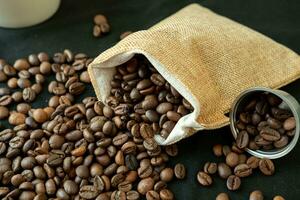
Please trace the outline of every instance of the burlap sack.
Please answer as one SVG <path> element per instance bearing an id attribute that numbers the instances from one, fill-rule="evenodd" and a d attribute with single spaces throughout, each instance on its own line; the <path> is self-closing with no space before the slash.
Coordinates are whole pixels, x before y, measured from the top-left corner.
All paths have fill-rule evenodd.
<path id="1" fill-rule="evenodd" d="M 166 140 L 158 136 L 156 138 L 159 144 L 164 145 L 173 143 L 191 135 L 198 130 L 207 129 L 215 129 L 227 125 L 230 120 L 223 114 L 229 111 L 232 102 L 239 93 L 247 88 L 254 86 L 262 86 L 274 88 L 278 88 L 291 82 L 300 77 L 300 57 L 296 53 L 265 36 L 253 30 L 224 17 L 218 15 L 207 9 L 195 4 L 186 7 L 147 30 L 137 32 L 130 35 L 111 48 L 98 56 L 90 65 L 88 69 L 97 97 L 103 102 L 110 90 L 110 81 L 115 71 L 115 67 L 129 60 L 135 54 L 143 54 L 166 79 L 194 106 L 194 112 L 181 118 L 169 136 Z"/>

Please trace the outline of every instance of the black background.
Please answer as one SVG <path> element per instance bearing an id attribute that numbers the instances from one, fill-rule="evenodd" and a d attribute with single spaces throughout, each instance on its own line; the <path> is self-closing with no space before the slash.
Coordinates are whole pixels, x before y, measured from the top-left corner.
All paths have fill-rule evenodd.
<path id="1" fill-rule="evenodd" d="M 31 53 L 37 53 L 41 51 L 46 51 L 51 55 L 55 52 L 68 48 L 75 52 L 84 52 L 93 57 L 97 55 L 117 42 L 120 34 L 125 31 L 130 30 L 134 31 L 146 29 L 189 3 L 197 2 L 220 14 L 228 17 L 252 28 L 287 46 L 299 54 L 300 50 L 300 1 L 294 0 L 253 0 L 249 1 L 233 0 L 214 0 L 200 1 L 178 0 L 154 0 L 150 1 L 132 0 L 63 0 L 60 9 L 52 18 L 44 23 L 33 27 L 20 29 L 0 29 L 0 58 L 4 58 L 12 64 L 15 58 L 26 57 Z M 225 181 L 215 176 L 213 186 L 208 188 L 201 187 L 196 181 L 196 172 L 204 166 L 205 161 L 222 161 L 213 156 L 211 148 L 214 143 L 231 144 L 232 138 L 229 127 L 213 131 L 203 131 L 179 143 L 180 149 L 179 157 L 172 159 L 171 164 L 182 161 L 188 168 L 188 177 L 183 181 L 173 181 L 170 186 L 178 200 L 213 200 L 219 192 L 228 192 L 232 200 L 247 199 L 251 190 L 260 189 L 264 192 L 266 199 L 272 199 L 276 194 L 280 194 L 289 200 L 295 200 L 300 199 L 300 159 L 298 155 L 300 151 L 299 145 L 286 157 L 276 160 L 276 174 L 271 177 L 266 177 L 257 172 L 253 176 L 243 179 L 241 189 L 236 192 L 230 192 L 226 189 Z M 98 13 L 102 13 L 107 16 L 112 27 L 112 32 L 105 37 L 97 39 L 92 36 L 93 16 Z M 300 82 L 299 80 L 283 88 L 300 100 L 299 90 Z M 48 95 L 44 93 L 35 104 L 46 105 Z M 89 88 L 88 94 L 93 94 L 92 88 Z"/>

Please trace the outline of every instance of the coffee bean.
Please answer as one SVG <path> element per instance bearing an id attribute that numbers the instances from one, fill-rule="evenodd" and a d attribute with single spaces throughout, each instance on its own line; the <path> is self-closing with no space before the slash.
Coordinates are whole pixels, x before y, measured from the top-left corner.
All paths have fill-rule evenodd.
<path id="1" fill-rule="evenodd" d="M 223 154 L 222 149 L 223 151 L 222 145 L 218 144 L 216 145 L 214 145 L 213 148 L 214 155 L 218 157 L 222 156 L 222 152 Z"/>
<path id="2" fill-rule="evenodd" d="M 199 171 L 201 172 L 198 172 L 197 177 L 198 182 L 203 186 L 210 186 L 212 183 L 212 179 L 207 173 L 203 172 Z"/>
<path id="3" fill-rule="evenodd" d="M 283 124 L 283 128 L 287 131 L 288 131 L 292 130 L 296 128 L 296 122 L 294 117 L 290 117 L 286 119 Z"/>
<path id="4" fill-rule="evenodd" d="M 232 174 L 232 172 L 230 168 L 227 164 L 223 163 L 219 163 L 218 166 L 218 173 L 221 178 L 226 179 Z"/>
<path id="5" fill-rule="evenodd" d="M 160 179 L 165 182 L 168 182 L 172 180 L 174 175 L 173 169 L 171 168 L 167 168 L 163 169 L 160 173 Z"/>
<path id="6" fill-rule="evenodd" d="M 261 172 L 265 175 L 273 175 L 275 171 L 275 167 L 272 161 L 268 159 L 261 159 L 259 162 L 259 168 Z"/>
<path id="7" fill-rule="evenodd" d="M 290 117 L 292 117 L 292 113 L 290 111 L 274 107 L 271 110 L 271 112 L 274 117 L 275 118 L 281 121 L 284 120 L 285 120 Z"/>
<path id="8" fill-rule="evenodd" d="M 234 167 L 238 165 L 239 163 L 239 156 L 238 154 L 234 152 L 230 152 L 226 157 L 226 164 L 231 167 Z"/>
<path id="9" fill-rule="evenodd" d="M 125 158 L 125 163 L 129 170 L 136 170 L 138 166 L 138 163 L 135 156 L 130 154 L 128 155 L 126 155 Z"/>
<path id="10" fill-rule="evenodd" d="M 285 200 L 285 198 L 279 195 L 278 195 L 274 197 L 273 200 Z"/>
<path id="11" fill-rule="evenodd" d="M 239 189 L 241 184 L 241 180 L 238 176 L 232 175 L 228 177 L 227 180 L 227 188 L 230 190 L 235 191 L 233 190 L 237 190 Z"/>
<path id="12" fill-rule="evenodd" d="M 160 114 L 164 114 L 168 112 L 169 111 L 171 111 L 173 107 L 171 103 L 163 102 L 164 103 L 160 103 L 156 108 L 156 111 Z"/>
<path id="13" fill-rule="evenodd" d="M 174 173 L 177 179 L 184 179 L 186 176 L 186 169 L 184 165 L 180 163 L 179 163 L 175 165 L 174 169 Z M 217 170 L 217 166 L 216 168 L 215 172 Z"/>
<path id="14" fill-rule="evenodd" d="M 138 183 L 137 188 L 138 192 L 143 195 L 144 195 L 149 191 L 153 189 L 154 184 L 154 180 L 150 177 L 143 179 Z"/>
<path id="15" fill-rule="evenodd" d="M 279 149 L 284 147 L 288 144 L 289 140 L 288 136 L 281 136 L 281 138 L 273 143 L 274 147 L 278 148 Z"/>
<path id="16" fill-rule="evenodd" d="M 99 193 L 99 192 L 95 186 L 91 185 L 85 185 L 81 187 L 79 191 L 80 198 L 81 197 L 87 199 L 94 199 Z"/>
<path id="17" fill-rule="evenodd" d="M 25 88 L 23 91 L 23 98 L 25 102 L 31 102 L 35 100 L 36 96 L 36 95 L 35 91 L 31 88 Z"/>
<path id="18" fill-rule="evenodd" d="M 263 128 L 260 132 L 260 136 L 264 139 L 268 141 L 276 141 L 280 139 L 280 133 L 274 129 L 267 127 Z"/>
<path id="19" fill-rule="evenodd" d="M 174 199 L 174 195 L 173 194 L 170 190 L 166 189 L 162 189 L 159 194 L 160 194 L 160 196 L 161 200 L 173 200 Z"/>
<path id="20" fill-rule="evenodd" d="M 262 192 L 258 190 L 254 190 L 256 191 L 251 192 L 249 198 L 249 200 L 264 200 L 264 197 Z"/>
<path id="21" fill-rule="evenodd" d="M 237 165 L 234 169 L 234 174 L 239 177 L 246 177 L 252 174 L 252 168 L 246 164 L 241 164 Z"/>
<path id="22" fill-rule="evenodd" d="M 252 156 L 248 158 L 246 164 L 253 169 L 256 169 L 259 165 L 259 163 L 260 159 L 254 156 Z"/>
<path id="23" fill-rule="evenodd" d="M 227 195 L 229 194 L 223 193 L 219 193 L 216 198 L 216 200 L 230 200 L 229 196 Z"/>
<path id="24" fill-rule="evenodd" d="M 13 112 L 12 112 L 9 117 L 8 120 L 8 122 L 12 125 L 18 125 L 23 124 L 25 123 L 25 119 L 26 117 L 23 113 Z"/>
<path id="25" fill-rule="evenodd" d="M 241 149 L 246 148 L 249 143 L 249 136 L 247 132 L 246 131 L 242 131 L 238 133 L 236 140 L 237 147 Z"/>
<path id="26" fill-rule="evenodd" d="M 211 174 L 215 174 L 217 172 L 218 166 L 217 168 L 217 163 L 210 162 L 206 162 L 204 166 L 204 169 L 203 169 L 205 173 Z"/>
<path id="27" fill-rule="evenodd" d="M 7 118 L 9 115 L 9 111 L 7 107 L 1 106 L 0 107 L 0 118 L 1 120 Z"/>

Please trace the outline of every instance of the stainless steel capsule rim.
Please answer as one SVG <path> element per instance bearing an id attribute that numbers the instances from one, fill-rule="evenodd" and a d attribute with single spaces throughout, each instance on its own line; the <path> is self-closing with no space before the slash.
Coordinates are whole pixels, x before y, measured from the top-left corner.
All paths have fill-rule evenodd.
<path id="1" fill-rule="evenodd" d="M 291 95 L 288 93 L 281 90 L 276 90 L 264 87 L 254 87 L 246 90 L 241 93 L 234 101 L 231 108 L 232 108 L 230 114 L 230 127 L 234 138 L 236 138 L 238 133 L 238 131 L 235 126 L 237 112 L 240 104 L 243 100 L 245 98 L 252 93 L 259 92 L 266 92 L 271 93 L 279 97 L 280 98 L 287 104 L 294 116 L 296 121 L 296 127 L 295 134 L 293 138 L 287 146 L 283 148 L 269 151 L 257 150 L 256 151 L 246 148 L 246 152 L 254 156 L 261 158 L 276 159 L 284 156 L 288 154 L 296 145 L 299 138 L 300 126 L 300 106 L 296 99 Z"/>

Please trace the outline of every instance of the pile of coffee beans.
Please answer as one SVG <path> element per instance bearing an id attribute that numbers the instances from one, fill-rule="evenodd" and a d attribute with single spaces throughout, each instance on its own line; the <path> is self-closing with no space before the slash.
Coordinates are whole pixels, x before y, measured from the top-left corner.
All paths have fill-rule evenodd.
<path id="1" fill-rule="evenodd" d="M 249 148 L 253 150 L 259 150 L 257 149 L 268 150 L 279 149 L 287 146 L 295 134 L 296 122 L 291 111 L 281 108 L 282 103 L 282 99 L 272 94 L 261 93 L 255 96 L 251 99 L 246 104 L 239 116 L 236 126 L 239 132 L 236 139 L 236 144 L 240 149 Z"/>
<path id="2" fill-rule="evenodd" d="M 242 182 L 242 178 L 248 177 L 252 174 L 254 170 L 258 168 L 262 174 L 269 176 L 275 174 L 275 167 L 272 161 L 268 159 L 261 159 L 250 155 L 250 157 L 237 147 L 236 143 L 233 143 L 232 147 L 225 145 L 217 144 L 213 146 L 213 152 L 216 157 L 225 157 L 225 161 L 217 163 L 215 162 L 206 162 L 203 167 L 203 169 L 198 172 L 197 177 L 198 182 L 203 186 L 209 186 L 213 184 L 213 180 L 212 175 L 217 174 L 221 178 L 226 180 L 226 185 L 229 190 L 234 191 L 239 189 Z"/>
<path id="3" fill-rule="evenodd" d="M 145 140 L 144 142 L 145 148 L 149 151 L 154 151 L 159 148 L 154 140 L 152 139 L 155 134 L 159 134 L 166 139 L 182 116 L 191 113 L 193 109 L 190 103 L 181 96 L 157 71 L 144 57 L 136 56 L 130 60 L 124 65 L 117 67 L 117 72 L 114 76 L 111 82 L 111 95 L 106 100 L 106 104 L 112 108 L 116 116 L 113 120 L 118 124 L 118 128 L 126 128 L 133 136 L 136 141 Z"/>
<path id="4" fill-rule="evenodd" d="M 260 190 L 256 190 L 252 192 L 251 192 L 249 196 L 249 200 L 264 200 L 264 196 L 262 192 Z M 229 195 L 225 193 L 221 193 L 217 195 L 216 200 L 230 200 L 229 196 L 227 196 Z M 282 196 L 278 195 L 274 197 L 273 200 L 285 200 Z"/>
<path id="5" fill-rule="evenodd" d="M 86 67 L 93 60 L 83 53 L 73 54 L 69 49 L 61 53 L 55 53 L 51 59 L 46 53 L 32 54 L 26 59 L 18 59 L 13 66 L 0 59 L 0 78 L 3 86 L 7 80 L 7 85 L 1 89 L 0 113 L 2 121 L 8 119 L 11 127 L 2 127 L 0 133 L 0 198 L 6 200 L 14 199 L 27 200 L 62 199 L 90 199 L 103 200 L 116 199 L 120 200 L 155 199 L 170 200 L 174 199 L 173 193 L 167 188 L 167 184 L 175 178 L 179 180 L 186 178 L 186 167 L 180 163 L 171 168 L 168 164 L 170 157 L 178 156 L 178 147 L 174 145 L 163 147 L 159 146 L 153 138 L 154 134 L 159 134 L 166 138 L 179 119 L 192 110 L 190 104 L 180 96 L 176 90 L 170 86 L 144 58 L 138 56 L 117 68 L 117 72 L 111 83 L 111 95 L 106 99 L 107 106 L 100 102 L 93 96 L 86 96 L 90 81 Z M 44 87 L 51 96 L 47 101 L 48 105 L 38 106 L 32 103 L 42 92 Z"/>
<path id="6" fill-rule="evenodd" d="M 94 20 L 92 21 L 94 21 L 93 34 L 94 37 L 100 37 L 110 32 L 110 28 L 111 29 L 107 19 L 104 15 L 100 14 L 98 14 L 94 16 Z"/>

